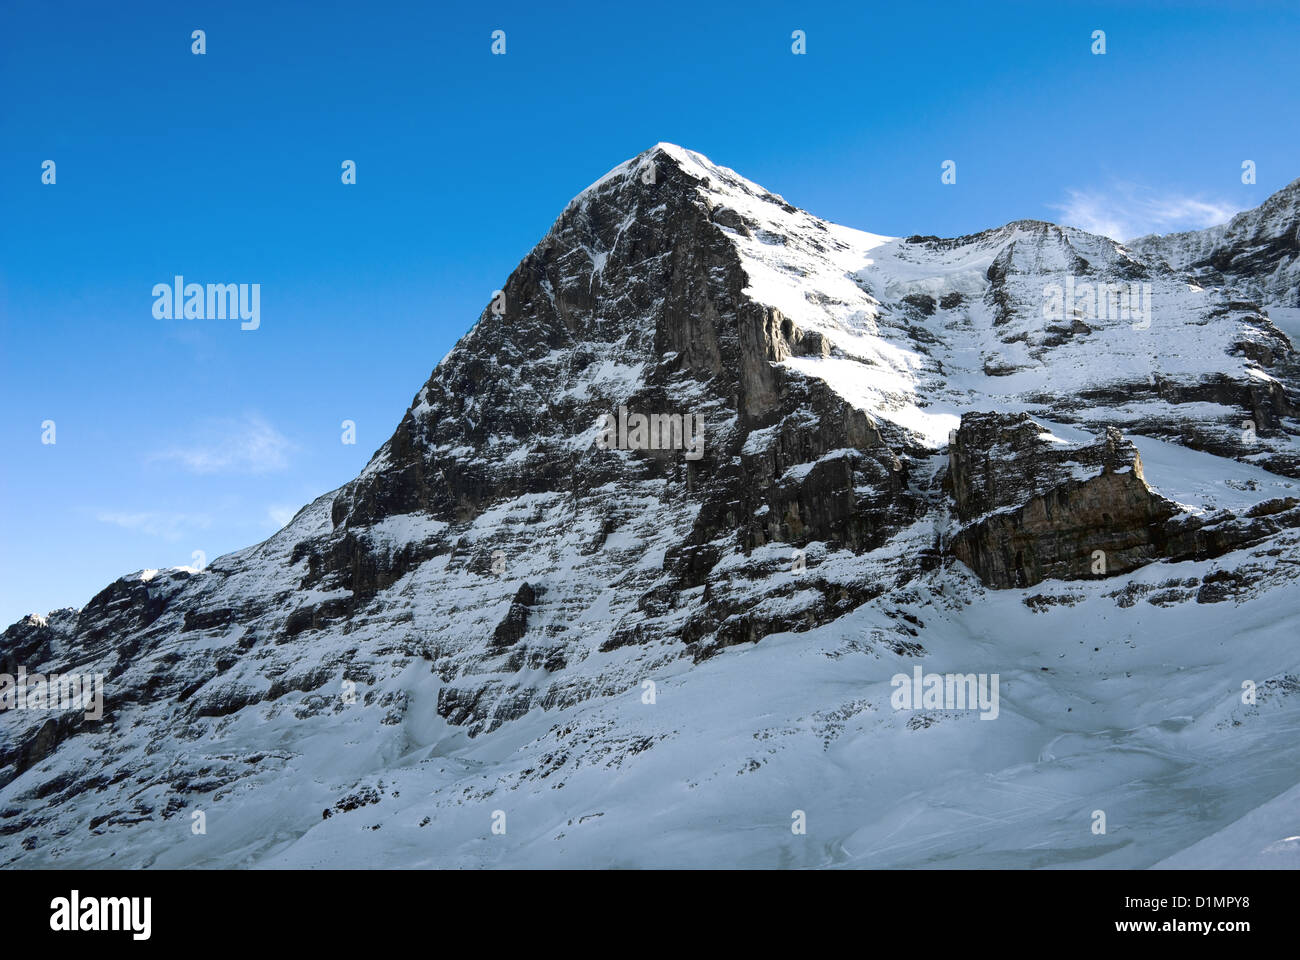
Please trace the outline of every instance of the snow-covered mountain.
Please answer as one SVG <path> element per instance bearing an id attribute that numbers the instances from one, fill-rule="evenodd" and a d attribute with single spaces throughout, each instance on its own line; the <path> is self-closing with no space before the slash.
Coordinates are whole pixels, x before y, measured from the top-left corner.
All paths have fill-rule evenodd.
<path id="1" fill-rule="evenodd" d="M 693 152 L 662 143 L 609 172 L 574 199 L 420 391 L 394 433 L 354 481 L 304 507 L 280 533 L 201 570 L 142 571 L 117 580 L 84 606 L 13 624 L 0 639 L 3 672 L 104 674 L 104 719 L 75 710 L 7 710 L 0 719 L 0 864 L 27 866 L 1003 866 L 1300 865 L 1297 577 L 1300 573 L 1300 366 L 1289 336 L 1272 319 L 1296 307 L 1296 183 L 1224 227 L 1121 244 L 1073 229 L 1024 220 L 965 238 L 886 238 L 827 223 Z M 996 707 L 899 702 L 898 674 L 992 677 Z M 646 449 L 636 414 L 666 419 L 659 449 Z"/>
<path id="2" fill-rule="evenodd" d="M 1221 286 L 1227 284 L 1246 294 L 1289 312 L 1300 308 L 1300 258 L 1297 254 L 1297 231 L 1300 227 L 1300 183 L 1298 179 L 1276 193 L 1257 208 L 1238 214 L 1226 224 L 1199 231 L 1144 237 L 1129 242 L 1128 246 L 1145 258 L 1156 258 L 1180 271 L 1191 273 L 1201 284 Z"/>

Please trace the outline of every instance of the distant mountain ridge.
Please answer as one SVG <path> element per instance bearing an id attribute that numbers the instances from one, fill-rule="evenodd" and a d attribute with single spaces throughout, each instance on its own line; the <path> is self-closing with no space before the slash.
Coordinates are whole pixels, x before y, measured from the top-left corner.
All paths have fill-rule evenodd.
<path id="1" fill-rule="evenodd" d="M 1207 284 L 1227 284 L 1274 307 L 1300 308 L 1300 247 L 1296 233 L 1300 220 L 1300 178 L 1272 195 L 1259 207 L 1237 214 L 1226 224 L 1201 230 L 1157 236 L 1145 236 L 1128 242 L 1127 246 L 1145 257 L 1158 257 L 1175 269 L 1188 272 Z"/>

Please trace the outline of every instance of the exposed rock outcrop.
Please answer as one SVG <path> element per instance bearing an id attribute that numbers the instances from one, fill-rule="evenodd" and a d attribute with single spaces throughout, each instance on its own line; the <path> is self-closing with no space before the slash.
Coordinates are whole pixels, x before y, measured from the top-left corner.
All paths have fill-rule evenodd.
<path id="1" fill-rule="evenodd" d="M 1092 444 L 1070 444 L 1056 437 L 1026 415 L 965 414 L 949 448 L 949 485 L 961 527 L 952 538 L 950 551 L 993 588 L 1030 587 L 1044 580 L 1116 576 L 1158 559 L 1180 560 L 1213 558 L 1300 523 L 1295 497 L 1264 502 L 1237 516 L 1229 512 L 1206 518 L 1192 513 L 1152 490 L 1145 480 L 1139 451 L 1113 427 Z"/>
<path id="2" fill-rule="evenodd" d="M 1029 587 L 1047 578 L 1065 579 L 1123 573 L 1163 555 L 1166 523 L 1180 512 L 1177 505 L 1154 493 L 1144 480 L 1139 452 L 1113 427 L 1094 444 L 1078 445 L 1061 442 L 1028 416 L 967 413 L 949 449 L 951 488 L 959 517 L 965 524 L 952 540 L 951 552 L 993 587 Z"/>

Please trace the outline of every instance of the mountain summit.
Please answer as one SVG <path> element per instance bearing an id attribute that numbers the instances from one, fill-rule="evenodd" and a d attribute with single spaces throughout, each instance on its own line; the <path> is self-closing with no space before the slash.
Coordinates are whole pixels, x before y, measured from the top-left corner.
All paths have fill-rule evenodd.
<path id="1" fill-rule="evenodd" d="M 2 672 L 102 674 L 105 712 L 13 708 L 0 717 L 0 864 L 32 866 L 856 866 L 1201 865 L 1231 846 L 1243 862 L 1300 856 L 1260 830 L 1258 808 L 1297 806 L 1298 665 L 1287 623 L 1300 562 L 1300 365 L 1286 330 L 1296 318 L 1296 184 L 1222 228 L 1122 243 L 1044 222 L 1020 221 L 964 238 L 888 238 L 827 223 L 697 153 L 661 143 L 604 175 L 571 202 L 417 394 L 395 431 L 356 479 L 306 506 L 271 539 L 193 570 L 145 571 L 118 579 L 81 608 L 26 618 L 0 636 Z M 898 700 L 897 676 L 993 677 L 997 709 Z M 1113 838 L 1089 829 L 1096 809 L 1112 810 Z"/>

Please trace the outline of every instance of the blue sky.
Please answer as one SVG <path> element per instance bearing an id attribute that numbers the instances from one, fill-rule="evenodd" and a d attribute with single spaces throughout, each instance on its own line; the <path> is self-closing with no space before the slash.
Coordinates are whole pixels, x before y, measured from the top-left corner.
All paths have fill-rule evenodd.
<path id="1" fill-rule="evenodd" d="M 0 26 L 0 621 L 86 601 L 116 576 L 141 568 L 189 564 L 196 549 L 211 558 L 265 538 L 302 503 L 351 479 L 390 433 L 426 377 L 575 193 L 615 165 L 663 139 L 700 151 L 819 215 L 876 233 L 960 235 L 1028 216 L 1125 234 L 1204 226 L 1257 203 L 1300 174 L 1300 108 L 1294 92 L 1297 4 L 771 4 L 751 3 L 557 4 L 310 3 L 70 3 L 5 0 Z M 242 332 L 237 321 L 155 319 L 151 288 L 179 274 L 198 282 L 261 283 L 261 328 Z M 506 56 L 489 52 L 494 29 L 506 30 Z M 942 161 L 957 162 L 957 184 L 940 183 Z M 357 162 L 357 184 L 340 183 L 342 161 Z M 357 444 L 340 442 L 342 420 L 356 421 Z M 206 31 L 207 53 L 191 54 L 192 30 Z M 1244 159 L 1257 163 L 1257 184 L 1240 183 Z M 791 54 L 793 30 L 806 31 L 807 54 Z M 1106 55 L 1090 53 L 1095 29 L 1106 31 Z M 56 161 L 56 184 L 41 184 L 43 161 Z M 44 420 L 55 421 L 55 444 L 41 443 Z"/>

